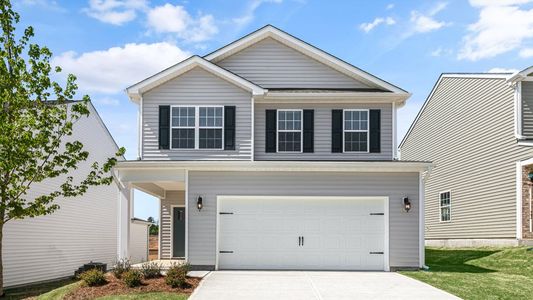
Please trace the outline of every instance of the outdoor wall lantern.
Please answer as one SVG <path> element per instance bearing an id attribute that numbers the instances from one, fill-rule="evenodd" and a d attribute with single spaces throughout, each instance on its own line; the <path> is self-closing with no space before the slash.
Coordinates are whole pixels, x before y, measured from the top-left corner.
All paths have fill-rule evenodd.
<path id="1" fill-rule="evenodd" d="M 405 212 L 409 212 L 409 211 L 411 208 L 411 204 L 408 198 L 409 197 L 403 197 L 403 203 Z"/>
<path id="2" fill-rule="evenodd" d="M 198 196 L 197 199 L 197 207 L 199 211 L 203 208 L 203 200 L 202 196 Z"/>
<path id="3" fill-rule="evenodd" d="M 528 179 L 531 181 L 533 181 L 533 173 L 529 173 L 528 175 Z"/>

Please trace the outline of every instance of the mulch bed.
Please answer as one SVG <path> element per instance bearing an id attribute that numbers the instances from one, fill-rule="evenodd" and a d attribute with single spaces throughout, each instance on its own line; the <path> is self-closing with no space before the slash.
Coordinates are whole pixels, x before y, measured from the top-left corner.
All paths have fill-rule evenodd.
<path id="1" fill-rule="evenodd" d="M 131 288 L 126 286 L 121 280 L 117 279 L 111 274 L 107 273 L 106 276 L 108 283 L 102 286 L 92 287 L 82 286 L 65 296 L 64 300 L 83 300 L 94 299 L 100 297 L 112 295 L 122 295 L 136 293 L 159 292 L 172 292 L 184 294 L 191 294 L 198 285 L 202 278 L 197 278 L 187 277 L 188 288 L 172 288 L 165 283 L 165 278 L 163 277 L 152 279 L 143 280 L 141 286 Z"/>

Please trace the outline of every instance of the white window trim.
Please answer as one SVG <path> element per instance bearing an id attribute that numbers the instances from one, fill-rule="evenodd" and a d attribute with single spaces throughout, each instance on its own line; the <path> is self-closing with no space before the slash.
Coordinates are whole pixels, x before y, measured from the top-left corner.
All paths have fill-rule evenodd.
<path id="1" fill-rule="evenodd" d="M 277 153 L 303 153 L 303 130 L 304 126 L 303 113 L 303 109 L 277 109 L 276 114 L 276 149 Z M 279 148 L 279 133 L 281 132 L 300 132 L 300 151 L 280 151 Z M 300 130 L 290 130 L 284 129 L 286 130 L 280 130 L 279 127 L 279 116 L 280 112 L 289 112 L 291 111 L 295 111 L 300 112 L 301 122 Z"/>
<path id="2" fill-rule="evenodd" d="M 342 118 L 342 124 L 343 122 L 342 129 L 343 127 L 342 137 L 343 153 L 369 153 L 369 142 L 370 132 L 369 134 L 370 118 L 369 109 L 343 109 Z M 345 133 L 347 133 L 348 132 L 366 132 L 367 134 L 367 146 L 366 151 L 346 151 L 345 146 Z M 367 112 L 367 129 L 365 130 L 347 130 L 345 127 L 345 112 L 347 112 L 348 111 L 362 111 Z"/>
<path id="3" fill-rule="evenodd" d="M 451 222 L 452 218 L 452 195 L 451 190 L 449 190 L 445 191 L 439 192 L 439 199 L 438 197 L 439 205 L 439 222 L 442 223 L 447 223 Z M 441 203 L 441 195 L 445 193 L 449 193 L 449 204 L 447 205 L 442 206 Z M 442 221 L 442 208 L 446 208 L 447 206 L 449 209 L 449 220 Z"/>
<path id="4" fill-rule="evenodd" d="M 217 151 L 224 150 L 224 118 L 225 118 L 223 105 L 170 105 L 170 145 L 169 149 L 175 151 L 189 151 L 193 150 L 206 151 Z M 172 112 L 173 108 L 178 108 L 180 107 L 193 107 L 195 110 L 195 126 L 193 127 L 190 126 L 186 127 L 177 127 L 172 125 Z M 199 112 L 201 107 L 205 107 L 222 108 L 222 127 L 200 127 L 200 114 Z M 195 148 L 172 148 L 172 135 L 173 129 L 194 129 L 195 135 Z M 221 148 L 199 148 L 199 135 L 200 129 L 222 129 L 222 139 Z"/>

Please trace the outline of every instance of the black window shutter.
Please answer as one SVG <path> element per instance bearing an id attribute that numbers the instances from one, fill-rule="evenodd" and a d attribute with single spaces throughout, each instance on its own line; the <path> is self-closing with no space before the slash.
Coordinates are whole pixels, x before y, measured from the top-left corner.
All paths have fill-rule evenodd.
<path id="1" fill-rule="evenodd" d="M 169 149 L 170 143 L 170 106 L 166 105 L 168 106 L 159 106 L 159 136 L 158 140 L 159 144 L 159 149 Z"/>
<path id="2" fill-rule="evenodd" d="M 369 153 L 381 153 L 380 145 L 381 147 L 381 110 L 377 109 L 378 110 L 369 110 L 369 131 L 370 135 L 369 140 L 370 145 L 369 146 Z"/>
<path id="3" fill-rule="evenodd" d="M 303 152 L 306 153 L 313 153 L 314 151 L 314 110 L 303 110 Z"/>
<path id="4" fill-rule="evenodd" d="M 276 152 L 277 152 L 276 138 L 277 120 L 277 110 L 266 110 L 266 124 L 265 129 L 266 127 L 265 138 L 265 152 L 269 153 Z"/>
<path id="5" fill-rule="evenodd" d="M 235 130 L 236 124 L 235 120 L 236 114 L 236 106 L 224 106 L 224 150 L 235 150 Z"/>
<path id="6" fill-rule="evenodd" d="M 343 148 L 342 145 L 343 139 L 342 134 L 343 136 L 343 110 L 332 110 L 332 153 L 341 153 Z"/>

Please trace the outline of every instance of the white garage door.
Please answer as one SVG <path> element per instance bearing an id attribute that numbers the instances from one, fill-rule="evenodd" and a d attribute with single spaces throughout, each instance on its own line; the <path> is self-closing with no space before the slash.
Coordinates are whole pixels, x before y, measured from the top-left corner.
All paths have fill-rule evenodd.
<path id="1" fill-rule="evenodd" d="M 386 270 L 387 246 L 385 229 L 388 216 L 388 199 L 384 197 L 269 197 L 219 196 L 218 201 L 218 231 L 217 246 L 218 250 L 217 265 L 219 269 L 299 269 L 322 270 Z"/>

